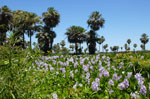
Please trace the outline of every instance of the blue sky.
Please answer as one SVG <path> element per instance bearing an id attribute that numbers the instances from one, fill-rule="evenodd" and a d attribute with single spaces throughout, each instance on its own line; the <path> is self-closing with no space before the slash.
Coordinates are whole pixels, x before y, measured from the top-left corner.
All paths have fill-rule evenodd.
<path id="1" fill-rule="evenodd" d="M 109 47 L 115 45 L 124 46 L 124 45 L 129 37 L 132 41 L 131 46 L 135 43 L 139 44 L 138 45 L 137 49 L 141 49 L 140 46 L 141 43 L 139 39 L 141 37 L 142 33 L 147 33 L 149 37 L 150 35 L 150 5 L 150 0 L 0 0 L 0 6 L 7 5 L 10 9 L 14 10 L 13 11 L 18 9 L 36 13 L 37 15 L 41 16 L 43 12 L 47 11 L 48 6 L 49 7 L 53 7 L 59 12 L 61 16 L 59 25 L 54 29 L 57 34 L 57 36 L 54 41 L 54 43 L 60 42 L 60 41 L 65 39 L 66 43 L 67 41 L 65 33 L 67 28 L 73 25 L 81 26 L 85 28 L 88 32 L 89 29 L 87 23 L 88 18 L 93 11 L 99 11 L 102 15 L 102 16 L 105 20 L 105 22 L 104 27 L 100 29 L 100 30 L 96 32 L 101 36 L 103 35 L 106 39 L 104 43 L 109 45 Z M 150 42 L 149 42 L 145 48 L 150 49 Z M 33 37 L 33 41 L 36 41 L 35 37 Z M 25 40 L 28 40 L 27 36 Z M 84 44 L 84 47 L 86 47 L 86 44 Z M 67 42 L 67 46 L 69 45 Z"/>

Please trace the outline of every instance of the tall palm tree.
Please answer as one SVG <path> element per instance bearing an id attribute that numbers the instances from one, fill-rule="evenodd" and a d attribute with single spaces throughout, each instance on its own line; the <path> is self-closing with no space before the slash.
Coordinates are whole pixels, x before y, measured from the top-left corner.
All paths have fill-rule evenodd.
<path id="1" fill-rule="evenodd" d="M 12 22 L 10 22 L 12 18 L 12 13 L 10 9 L 6 6 L 2 6 L 4 7 L 0 8 L 0 45 L 3 45 L 3 43 L 6 39 L 6 33 L 9 29 L 10 27 L 10 23 Z"/>
<path id="2" fill-rule="evenodd" d="M 28 17 L 26 19 L 26 24 L 28 24 L 27 27 L 27 35 L 29 36 L 30 40 L 30 48 L 32 48 L 31 43 L 32 45 L 32 38 L 31 37 L 33 36 L 34 32 L 37 32 L 35 31 L 39 32 L 40 31 L 40 27 L 42 26 L 38 25 L 38 24 L 42 23 L 39 16 L 38 16 L 34 13 L 28 13 Z"/>
<path id="3" fill-rule="evenodd" d="M 105 50 L 106 52 L 108 45 L 109 44 L 105 44 L 103 47 Z"/>
<path id="4" fill-rule="evenodd" d="M 100 46 L 105 40 L 104 36 L 102 36 L 98 39 L 97 43 L 99 44 L 99 53 L 100 51 Z"/>
<path id="5" fill-rule="evenodd" d="M 75 45 L 76 55 L 78 52 L 78 45 L 79 43 L 81 48 L 81 43 L 83 43 L 86 39 L 86 35 L 84 33 L 86 30 L 83 28 L 79 26 L 72 26 L 68 28 L 66 34 L 65 32 L 66 36 L 67 34 L 68 40 L 70 43 L 75 43 Z"/>
<path id="6" fill-rule="evenodd" d="M 145 47 L 146 43 L 148 43 L 149 39 L 147 34 L 144 33 L 142 34 L 140 40 L 142 44 L 143 42 L 143 45 L 141 45 L 143 50 L 147 49 Z"/>
<path id="7" fill-rule="evenodd" d="M 126 44 L 124 44 L 124 47 L 127 52 L 128 49 L 128 45 Z"/>
<path id="8" fill-rule="evenodd" d="M 130 48 L 131 39 L 128 39 L 127 42 L 129 46 L 128 47 L 129 50 Z"/>
<path id="9" fill-rule="evenodd" d="M 60 43 L 60 44 L 62 47 L 63 48 L 66 44 L 64 40 L 63 39 Z"/>
<path id="10" fill-rule="evenodd" d="M 133 43 L 134 51 L 134 53 L 137 46 L 136 42 L 134 45 Z"/>
<path id="11" fill-rule="evenodd" d="M 102 15 L 98 12 L 96 11 L 92 13 L 87 22 L 89 27 L 91 28 L 90 32 L 89 33 L 89 38 L 88 36 L 89 40 L 88 38 L 89 42 L 88 40 L 89 44 L 88 49 L 89 47 L 89 53 L 91 54 L 95 54 L 96 48 L 96 43 L 98 40 L 98 38 L 96 36 L 96 31 L 100 29 L 102 27 L 103 27 L 104 22 L 105 22 L 104 18 L 102 18 Z"/>
<path id="12" fill-rule="evenodd" d="M 19 34 L 17 34 L 20 39 L 20 36 L 23 36 L 21 37 L 23 42 L 22 48 L 25 48 L 25 33 L 28 29 L 29 26 L 28 21 L 29 15 L 30 13 L 26 11 L 21 10 L 17 10 L 13 12 L 13 22 L 12 26 L 13 32 L 17 32 Z"/>
<path id="13" fill-rule="evenodd" d="M 52 47 L 54 39 L 56 36 L 55 32 L 51 32 L 54 27 L 56 27 L 56 24 L 57 26 L 60 21 L 60 14 L 53 8 L 48 8 L 47 12 L 45 12 L 42 14 L 43 18 L 43 22 L 45 23 L 45 32 L 50 33 L 50 41 L 47 43 L 50 43 L 50 49 L 51 51 Z M 49 45 L 48 46 L 49 48 Z"/>
<path id="14" fill-rule="evenodd" d="M 50 49 L 49 44 L 50 40 L 51 42 L 51 37 L 52 33 L 56 38 L 55 34 L 57 34 L 53 31 L 46 32 L 44 26 L 39 33 L 38 31 L 37 35 L 36 33 L 36 37 L 38 40 L 38 44 L 40 49 L 45 52 L 45 56 L 47 54 Z"/>

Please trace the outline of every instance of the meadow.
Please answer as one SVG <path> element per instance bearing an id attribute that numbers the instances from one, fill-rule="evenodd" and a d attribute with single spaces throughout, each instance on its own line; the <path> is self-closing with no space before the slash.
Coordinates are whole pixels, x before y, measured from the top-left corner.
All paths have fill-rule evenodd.
<path id="1" fill-rule="evenodd" d="M 34 52 L 28 49 L 22 50 L 6 49 L 5 47 L 1 47 L 0 60 L 0 98 L 11 99 L 25 99 L 23 98 L 30 99 L 52 99 L 50 98 L 57 99 L 149 99 L 150 95 L 150 58 L 149 53 L 136 53 L 131 52 L 123 53 L 106 53 L 91 55 L 86 54 L 82 55 L 53 55 L 43 56 L 37 48 Z"/>

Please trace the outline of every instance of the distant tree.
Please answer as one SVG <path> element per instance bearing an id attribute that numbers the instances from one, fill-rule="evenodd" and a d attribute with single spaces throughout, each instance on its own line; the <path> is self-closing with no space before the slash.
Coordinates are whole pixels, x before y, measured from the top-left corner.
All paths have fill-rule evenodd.
<path id="1" fill-rule="evenodd" d="M 119 47 L 120 46 L 112 46 L 114 47 L 110 47 L 111 51 L 115 52 L 118 51 Z"/>
<path id="2" fill-rule="evenodd" d="M 59 43 L 55 44 L 54 43 L 53 49 L 55 53 L 59 53 L 60 52 L 60 48 Z"/>
<path id="3" fill-rule="evenodd" d="M 51 30 L 55 27 L 56 27 L 56 26 L 60 21 L 60 14 L 53 8 L 48 8 L 46 13 L 45 11 L 43 14 L 42 13 L 44 23 L 45 23 L 44 29 L 44 33 L 49 33 L 49 39 L 51 40 L 44 40 L 47 41 L 46 45 L 48 50 L 51 50 L 52 48 L 53 43 L 54 39 L 56 36 L 55 32 Z"/>
<path id="4" fill-rule="evenodd" d="M 105 50 L 106 52 L 108 45 L 109 44 L 105 44 L 103 47 Z"/>
<path id="5" fill-rule="evenodd" d="M 70 47 L 72 51 L 74 51 L 74 47 L 76 46 L 73 45 L 68 46 Z"/>
<path id="6" fill-rule="evenodd" d="M 102 36 L 98 39 L 97 43 L 99 44 L 99 53 L 100 51 L 100 46 L 105 40 L 104 36 Z M 102 46 L 102 48 L 103 48 L 103 47 Z"/>
<path id="7" fill-rule="evenodd" d="M 133 44 L 134 50 L 134 52 L 137 46 L 137 44 Z"/>
<path id="8" fill-rule="evenodd" d="M 124 47 L 127 52 L 128 49 L 128 45 L 126 44 L 125 43 Z"/>
<path id="9" fill-rule="evenodd" d="M 87 22 L 89 27 L 91 28 L 90 33 L 89 31 L 88 42 L 89 46 L 88 44 L 89 53 L 91 54 L 95 54 L 96 48 L 96 43 L 98 40 L 98 38 L 96 36 L 96 31 L 100 29 L 102 27 L 103 27 L 104 22 L 105 22 L 104 18 L 102 18 L 102 15 L 98 12 L 96 11 L 92 13 Z"/>
<path id="10" fill-rule="evenodd" d="M 141 44 L 140 46 L 142 50 L 145 50 L 145 48 L 144 44 Z"/>
<path id="11" fill-rule="evenodd" d="M 66 44 L 64 40 L 63 39 L 60 43 L 60 44 L 62 47 L 63 48 Z"/>
<path id="12" fill-rule="evenodd" d="M 65 32 L 66 36 L 67 34 L 68 40 L 70 43 L 75 43 L 75 50 L 77 55 L 78 53 L 78 49 L 79 45 L 78 45 L 79 43 L 81 48 L 81 43 L 83 43 L 86 39 L 86 35 L 84 33 L 86 30 L 83 28 L 79 26 L 72 26 L 68 28 L 66 34 Z"/>
<path id="13" fill-rule="evenodd" d="M 3 44 L 6 39 L 6 33 L 10 28 L 10 26 L 12 18 L 12 13 L 10 9 L 6 6 L 2 6 L 4 7 L 0 8 L 0 45 L 4 45 Z"/>
<path id="14" fill-rule="evenodd" d="M 131 39 L 128 39 L 127 42 L 129 46 L 128 47 L 128 51 L 130 48 Z"/>
<path id="15" fill-rule="evenodd" d="M 145 49 L 145 45 L 148 43 L 149 39 L 147 34 L 144 33 L 142 34 L 140 39 L 141 43 L 142 43 L 144 44 L 140 46 L 144 46 L 142 47 L 144 51 Z"/>

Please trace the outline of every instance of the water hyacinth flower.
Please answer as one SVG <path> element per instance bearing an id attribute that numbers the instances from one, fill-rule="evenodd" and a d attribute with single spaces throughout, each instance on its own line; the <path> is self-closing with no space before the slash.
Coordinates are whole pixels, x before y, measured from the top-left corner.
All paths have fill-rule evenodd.
<path id="1" fill-rule="evenodd" d="M 88 71 L 86 74 L 86 79 L 87 81 L 90 77 L 90 73 Z"/>
<path id="2" fill-rule="evenodd" d="M 77 68 L 75 71 L 75 75 L 78 71 L 78 70 Z"/>
<path id="3" fill-rule="evenodd" d="M 125 86 L 124 83 L 120 83 L 119 85 L 119 89 L 122 90 L 126 87 Z"/>
<path id="4" fill-rule="evenodd" d="M 114 92 L 113 90 L 110 90 L 109 93 L 110 94 Z"/>
<path id="5" fill-rule="evenodd" d="M 99 78 L 101 78 L 103 74 L 103 72 L 100 72 L 99 74 Z"/>
<path id="6" fill-rule="evenodd" d="M 76 91 L 77 84 L 78 84 L 77 81 L 73 87 Z"/>
<path id="7" fill-rule="evenodd" d="M 83 69 L 86 73 L 87 72 L 89 68 L 87 67 L 89 66 L 83 65 Z"/>
<path id="8" fill-rule="evenodd" d="M 103 74 L 104 74 L 104 77 L 108 77 L 109 75 L 109 73 L 106 69 Z"/>
<path id="9" fill-rule="evenodd" d="M 117 78 L 118 82 L 122 77 L 122 75 L 118 76 L 118 80 Z"/>
<path id="10" fill-rule="evenodd" d="M 74 68 L 77 68 L 78 63 L 76 61 L 74 64 Z"/>
<path id="11" fill-rule="evenodd" d="M 144 56 L 139 57 L 142 59 L 144 59 Z"/>
<path id="12" fill-rule="evenodd" d="M 73 71 L 70 71 L 70 77 L 73 78 L 74 76 Z"/>
<path id="13" fill-rule="evenodd" d="M 131 98 L 138 99 L 139 97 L 139 93 L 136 91 L 137 92 L 133 93 L 130 94 Z"/>
<path id="14" fill-rule="evenodd" d="M 129 83 L 128 79 L 124 79 L 124 81 L 123 82 L 119 84 L 119 89 L 122 90 L 129 87 Z"/>
<path id="15" fill-rule="evenodd" d="M 110 79 L 108 83 L 109 83 L 109 86 L 114 85 L 114 83 L 112 79 Z"/>
<path id="16" fill-rule="evenodd" d="M 102 61 L 104 61 L 106 56 L 102 56 Z"/>
<path id="17" fill-rule="evenodd" d="M 98 91 L 100 89 L 98 88 L 99 84 L 95 81 L 92 82 L 92 87 L 93 91 Z"/>
<path id="18" fill-rule="evenodd" d="M 140 92 L 142 95 L 146 95 L 146 89 L 145 85 L 141 85 Z"/>
<path id="19" fill-rule="evenodd" d="M 57 99 L 57 94 L 55 92 L 53 95 L 53 99 Z"/>
<path id="20" fill-rule="evenodd" d="M 131 78 L 132 74 L 132 72 L 128 72 L 126 78 Z"/>
<path id="21" fill-rule="evenodd" d="M 80 82 L 79 85 L 81 88 L 83 86 Z"/>
<path id="22" fill-rule="evenodd" d="M 113 80 L 116 80 L 117 82 L 118 78 L 117 73 L 114 73 L 113 76 Z"/>

